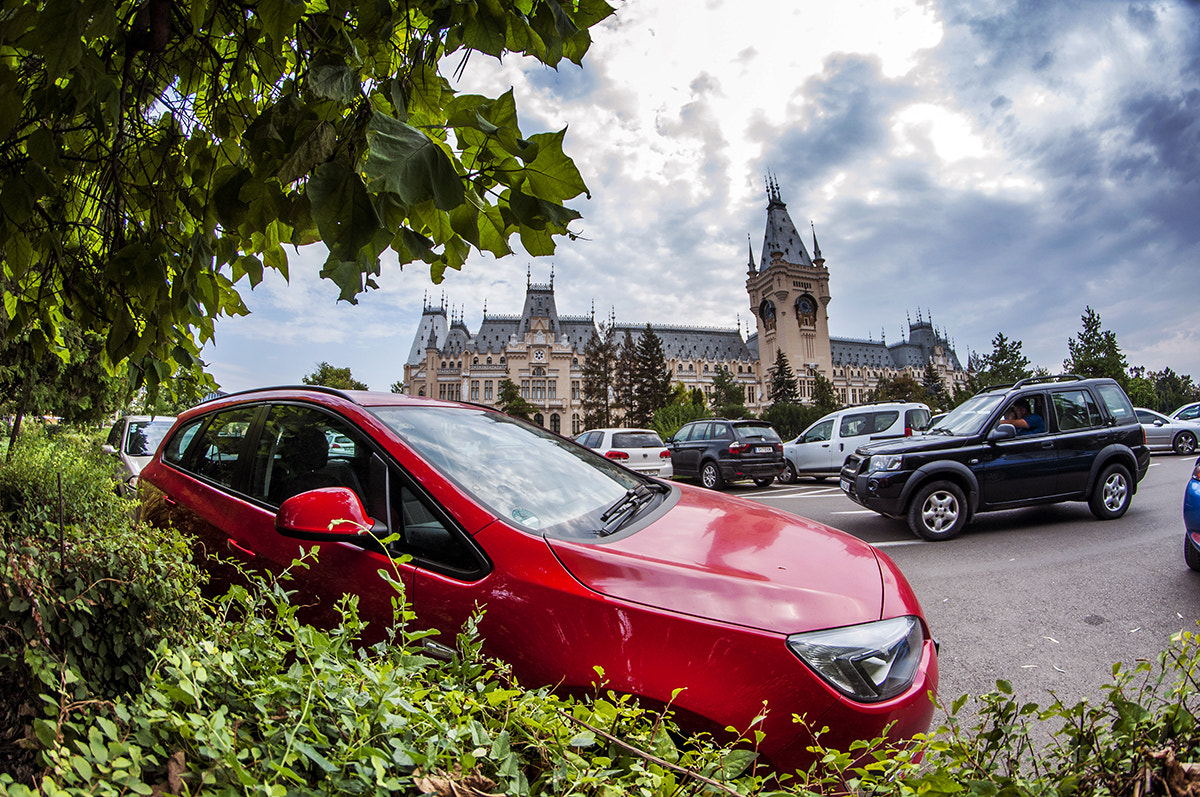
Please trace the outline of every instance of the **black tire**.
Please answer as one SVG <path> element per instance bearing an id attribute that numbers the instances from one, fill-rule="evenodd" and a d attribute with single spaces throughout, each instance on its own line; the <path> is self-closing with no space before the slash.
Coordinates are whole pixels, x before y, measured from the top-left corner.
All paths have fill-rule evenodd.
<path id="1" fill-rule="evenodd" d="M 785 461 L 784 469 L 779 477 L 779 481 L 784 484 L 793 484 L 798 480 L 798 476 L 791 462 L 786 460 Z"/>
<path id="2" fill-rule="evenodd" d="M 762 488 L 769 486 L 774 482 L 775 478 L 774 476 L 770 477 L 756 478 L 753 479 L 754 486 Z"/>
<path id="3" fill-rule="evenodd" d="M 1185 560 L 1190 569 L 1196 571 L 1200 571 L 1200 551 L 1197 551 L 1196 547 L 1187 536 L 1185 536 L 1184 545 L 1184 549 Z"/>
<path id="4" fill-rule="evenodd" d="M 1120 518 L 1125 514 L 1130 504 L 1132 495 L 1132 483 L 1128 470 L 1120 464 L 1111 464 L 1104 469 L 1096 483 L 1089 499 L 1089 508 L 1095 517 L 1102 520 L 1108 520 Z"/>
<path id="5" fill-rule="evenodd" d="M 700 471 L 700 480 L 703 486 L 709 489 L 718 490 L 722 489 L 725 484 L 725 480 L 716 462 L 712 461 L 708 461 L 702 464 Z"/>
<path id="6" fill-rule="evenodd" d="M 1173 446 L 1175 453 L 1182 455 L 1190 455 L 1196 452 L 1197 446 L 1197 437 L 1191 432 L 1180 432 L 1174 439 Z"/>
<path id="7" fill-rule="evenodd" d="M 925 485 L 918 490 L 909 505 L 907 516 L 908 525 L 916 536 L 929 541 L 939 541 L 951 539 L 959 534 L 965 525 L 968 517 L 968 511 L 964 493 L 955 483 L 947 481 L 935 481 Z"/>

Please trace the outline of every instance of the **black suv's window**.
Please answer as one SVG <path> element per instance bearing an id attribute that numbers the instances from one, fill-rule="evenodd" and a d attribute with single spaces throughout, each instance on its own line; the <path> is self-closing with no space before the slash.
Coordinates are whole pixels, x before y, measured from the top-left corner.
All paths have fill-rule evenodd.
<path id="1" fill-rule="evenodd" d="M 686 426 L 677 434 L 675 438 L 677 442 L 696 441 L 703 439 L 703 430 L 707 427 L 708 423 L 698 423 Z"/>
<path id="2" fill-rule="evenodd" d="M 1134 417 L 1133 408 L 1126 394 L 1117 384 L 1098 384 L 1096 388 L 1101 400 L 1112 417 L 1119 422 L 1125 422 Z"/>
<path id="3" fill-rule="evenodd" d="M 730 428 L 726 424 L 720 423 L 711 423 L 709 427 L 707 439 L 718 440 L 725 440 L 732 439 L 734 435 Z"/>
<path id="4" fill-rule="evenodd" d="M 734 427 L 737 437 L 744 440 L 760 440 L 772 442 L 781 442 L 779 436 L 771 426 L 758 424 L 735 424 Z"/>
<path id="5" fill-rule="evenodd" d="M 1093 428 L 1102 424 L 1103 420 L 1100 411 L 1090 393 L 1086 388 L 1066 391 L 1055 392 L 1052 397 L 1059 430 L 1064 431 Z"/>
<path id="6" fill-rule="evenodd" d="M 340 486 L 353 489 L 365 503 L 369 494 L 366 489 L 369 476 L 368 458 L 371 450 L 358 431 L 344 421 L 313 408 L 291 405 L 276 405 L 271 408 L 258 441 L 249 488 L 249 494 L 277 506 L 291 496 L 316 488 Z"/>

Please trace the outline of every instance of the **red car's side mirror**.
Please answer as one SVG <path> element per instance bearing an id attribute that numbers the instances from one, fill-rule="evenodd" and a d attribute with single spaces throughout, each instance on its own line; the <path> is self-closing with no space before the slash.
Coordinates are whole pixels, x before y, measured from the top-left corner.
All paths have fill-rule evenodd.
<path id="1" fill-rule="evenodd" d="M 285 500 L 276 514 L 275 527 L 281 535 L 302 539 L 320 541 L 361 541 L 375 525 L 375 521 L 368 517 L 360 499 L 354 491 L 345 487 L 325 487 L 301 493 Z"/>

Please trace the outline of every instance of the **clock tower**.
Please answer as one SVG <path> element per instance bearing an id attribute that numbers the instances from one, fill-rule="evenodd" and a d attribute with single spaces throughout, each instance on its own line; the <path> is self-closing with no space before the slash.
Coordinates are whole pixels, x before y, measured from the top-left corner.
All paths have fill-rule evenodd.
<path id="1" fill-rule="evenodd" d="M 813 257 L 809 254 L 780 197 L 778 185 L 772 182 L 768 186 L 767 220 L 760 262 L 755 264 L 751 246 L 746 285 L 751 311 L 757 320 L 758 352 L 764 391 L 769 385 L 769 369 L 774 365 L 777 349 L 785 354 L 806 395 L 812 395 L 804 387 L 814 371 L 832 380 L 832 357 L 828 325 L 827 306 L 830 300 L 828 271 L 813 232 Z"/>

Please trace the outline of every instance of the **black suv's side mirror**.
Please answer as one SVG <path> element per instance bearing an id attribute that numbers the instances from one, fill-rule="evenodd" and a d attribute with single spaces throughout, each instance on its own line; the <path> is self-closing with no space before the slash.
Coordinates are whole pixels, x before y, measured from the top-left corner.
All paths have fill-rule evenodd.
<path id="1" fill-rule="evenodd" d="M 1008 423 L 1001 423 L 992 430 L 988 435 L 987 440 L 993 442 L 1015 438 L 1017 435 L 1016 427 L 1012 424 Z"/>

